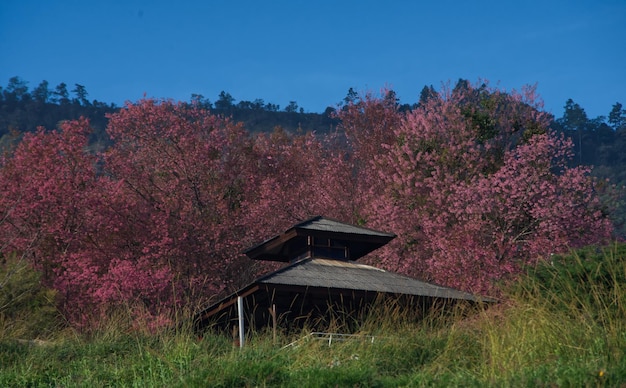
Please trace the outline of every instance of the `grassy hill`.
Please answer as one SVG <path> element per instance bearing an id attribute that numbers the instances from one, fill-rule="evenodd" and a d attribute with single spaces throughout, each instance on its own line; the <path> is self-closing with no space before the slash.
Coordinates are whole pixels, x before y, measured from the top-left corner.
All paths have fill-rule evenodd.
<path id="1" fill-rule="evenodd" d="M 520 279 L 503 287 L 501 302 L 495 305 L 477 307 L 459 306 L 453 310 L 439 310 L 418 321 L 412 312 L 385 305 L 367 317 L 352 340 L 332 343 L 305 337 L 308 331 L 296 333 L 251 333 L 246 347 L 240 350 L 229 336 L 207 333 L 200 338 L 186 328 L 150 333 L 134 327 L 126 320 L 124 310 L 102 320 L 100 327 L 88 333 L 81 333 L 59 326 L 56 330 L 36 331 L 27 332 L 6 319 L 7 310 L 0 317 L 0 386 L 202 386 L 233 387 L 256 386 L 342 387 L 453 386 L 623 386 L 626 382 L 626 244 L 617 244 L 604 249 L 591 247 L 565 256 L 556 256 L 549 262 L 539 264 Z M 26 322 L 37 322 L 37 309 L 29 309 L 18 316 Z M 337 321 L 328 324 L 327 331 L 342 332 L 342 324 Z M 297 340 L 295 346 L 284 346 Z"/>

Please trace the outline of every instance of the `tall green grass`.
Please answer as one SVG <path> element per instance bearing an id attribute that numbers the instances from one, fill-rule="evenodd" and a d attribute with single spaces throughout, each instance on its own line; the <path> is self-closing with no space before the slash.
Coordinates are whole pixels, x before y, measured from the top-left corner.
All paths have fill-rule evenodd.
<path id="1" fill-rule="evenodd" d="M 29 338 L 44 337 L 56 332 L 63 324 L 62 318 L 55 305 L 55 298 L 56 294 L 53 290 L 43 287 L 40 283 L 41 275 L 30 266 L 25 258 L 16 254 L 10 254 L 4 255 L 0 253 L 0 340 L 7 338 L 20 338 L 25 337 Z"/>
<path id="2" fill-rule="evenodd" d="M 156 333 L 137 330 L 124 310 L 112 315 L 90 334 L 79 334 L 66 329 L 49 336 L 45 343 L 19 341 L 9 336 L 0 336 L 0 386 L 199 386 L 203 387 L 290 386 L 323 387 L 471 386 L 518 387 L 553 386 L 624 386 L 626 380 L 626 245 L 617 245 L 604 249 L 588 248 L 538 264 L 513 283 L 503 287 L 501 303 L 481 306 L 458 305 L 438 308 L 425 315 L 391 303 L 381 305 L 362 319 L 340 317 L 327 323 L 328 330 L 341 331 L 358 323 L 356 336 L 347 341 L 329 343 L 306 336 L 313 328 L 298 333 L 278 332 L 276 340 L 271 332 L 249 333 L 245 349 L 237 348 L 230 337 L 208 333 L 200 338 L 186 325 Z M 298 340 L 293 346 L 284 346 Z"/>

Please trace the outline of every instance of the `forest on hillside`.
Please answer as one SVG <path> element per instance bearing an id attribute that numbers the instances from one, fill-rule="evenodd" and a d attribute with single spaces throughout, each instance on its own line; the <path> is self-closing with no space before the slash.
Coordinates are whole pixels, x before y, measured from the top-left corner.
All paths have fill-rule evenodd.
<path id="1" fill-rule="evenodd" d="M 35 88 L 30 90 L 26 81 L 17 76 L 11 78 L 6 86 L 0 86 L 0 147 L 8 142 L 17 134 L 36 131 L 37 127 L 41 126 L 47 129 L 55 129 L 60 121 L 77 119 L 82 116 L 88 118 L 93 129 L 90 141 L 96 149 L 107 145 L 109 140 L 105 130 L 108 121 L 106 115 L 117 111 L 121 108 L 114 104 L 87 99 L 88 93 L 85 86 L 76 83 L 73 88 L 62 82 L 53 89 L 45 79 Z M 247 129 L 253 132 L 271 132 L 278 126 L 290 132 L 303 131 L 329 132 L 337 126 L 337 120 L 331 116 L 334 109 L 330 107 L 323 113 L 307 113 L 294 101 L 282 109 L 278 105 L 259 99 L 252 101 L 237 101 L 229 93 L 222 91 L 214 103 L 200 94 L 192 94 L 187 104 L 210 110 L 214 113 L 231 117 L 236 121 L 244 123 Z"/>
<path id="2" fill-rule="evenodd" d="M 145 99 L 120 107 L 88 100 L 86 89 L 76 84 L 70 95 L 65 85 L 51 90 L 43 83 L 31 93 L 21 79 L 13 77 L 2 91 L 1 111 L 3 156 L 0 160 L 0 252 L 3 262 L 26 260 L 40 273 L 42 284 L 57 292 L 58 307 L 68 322 L 80 328 L 88 326 L 116 306 L 137 305 L 137 318 L 165 325 L 182 305 L 197 307 L 218 296 L 235 290 L 269 268 L 245 259 L 239 252 L 306 218 L 319 215 L 398 234 L 398 238 L 365 261 L 386 269 L 472 292 L 498 294 L 498 283 L 518 276 L 526 266 L 574 248 L 608 243 L 623 236 L 624 197 L 622 193 L 626 112 L 617 102 L 605 118 L 588 119 L 583 108 L 568 99 L 563 117 L 557 119 L 542 111 L 533 87 L 511 93 L 461 80 L 450 89 L 424 88 L 417 104 L 402 104 L 391 89 L 377 95 L 350 90 L 342 103 L 319 114 L 303 113 L 295 102 L 282 111 L 273 104 L 238 102 L 224 91 L 214 104 L 198 95 L 185 102 Z"/>
<path id="3" fill-rule="evenodd" d="M 64 82 L 53 88 L 44 79 L 31 91 L 26 81 L 16 76 L 9 79 L 6 86 L 0 86 L 0 147 L 21 133 L 34 132 L 40 126 L 49 129 L 56 128 L 61 121 L 77 119 L 82 116 L 88 118 L 93 129 L 90 142 L 104 146 L 109 140 L 105 130 L 108 120 L 106 115 L 117 111 L 121 108 L 112 103 L 89 100 L 86 87 L 76 83 L 72 89 Z M 551 126 L 574 140 L 575 164 L 594 166 L 594 173 L 620 184 L 626 183 L 626 151 L 626 108 L 619 102 L 608 108 L 606 116 L 588 117 L 584 108 L 569 98 L 564 104 L 562 116 L 553 118 Z M 250 132 L 272 132 L 276 126 L 293 133 L 297 131 L 323 133 L 335 130 L 338 124 L 336 110 L 359 99 L 359 93 L 350 87 L 344 98 L 335 106 L 329 106 L 324 112 L 308 113 L 293 100 L 283 109 L 278 105 L 259 98 L 252 101 L 237 101 L 230 93 L 222 91 L 213 102 L 200 94 L 192 94 L 187 104 L 209 110 L 213 113 L 230 117 L 237 122 L 242 122 Z M 438 92 L 431 86 L 423 86 L 418 102 L 410 104 L 396 100 L 399 111 L 408 111 L 422 105 Z M 454 88 L 466 88 L 469 81 L 460 79 Z M 391 99 L 396 97 L 391 90 Z"/>

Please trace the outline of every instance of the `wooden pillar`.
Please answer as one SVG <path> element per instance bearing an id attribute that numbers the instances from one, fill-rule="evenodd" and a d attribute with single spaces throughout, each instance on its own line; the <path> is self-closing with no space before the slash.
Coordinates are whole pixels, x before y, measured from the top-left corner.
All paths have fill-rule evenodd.
<path id="1" fill-rule="evenodd" d="M 240 348 L 243 348 L 244 344 L 244 319 L 243 298 L 239 295 L 237 299 L 238 309 L 238 314 L 239 342 Z"/>
<path id="2" fill-rule="evenodd" d="M 276 343 L 277 331 L 277 322 L 276 309 L 276 305 L 274 304 L 273 303 L 271 309 L 270 307 L 270 312 L 272 319 L 273 338 L 273 342 Z"/>

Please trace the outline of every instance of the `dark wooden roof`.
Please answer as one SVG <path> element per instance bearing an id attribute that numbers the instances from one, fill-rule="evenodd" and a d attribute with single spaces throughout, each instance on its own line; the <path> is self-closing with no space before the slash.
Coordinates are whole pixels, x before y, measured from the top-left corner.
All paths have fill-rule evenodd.
<path id="1" fill-rule="evenodd" d="M 307 258 L 258 279 L 255 283 L 278 285 L 287 285 L 361 291 L 366 291 L 397 294 L 477 301 L 476 296 L 465 292 L 428 283 L 402 275 L 355 262 L 315 258 Z"/>
<path id="2" fill-rule="evenodd" d="M 377 295 L 384 294 L 392 296 L 405 296 L 423 298 L 430 300 L 442 300 L 480 302 L 493 302 L 492 298 L 482 298 L 469 293 L 425 282 L 402 275 L 355 262 L 313 258 L 306 258 L 262 277 L 254 282 L 221 300 L 199 313 L 197 320 L 204 321 L 225 309 L 231 309 L 235 306 L 237 297 L 252 298 L 259 304 L 270 304 L 269 299 L 275 299 L 284 301 L 299 293 L 301 299 L 310 295 L 345 296 L 370 294 L 373 298 Z M 315 303 L 325 304 L 323 297 Z"/>
<path id="3" fill-rule="evenodd" d="M 393 234 L 351 225 L 323 217 L 318 216 L 295 225 L 281 234 L 276 236 L 248 249 L 244 252 L 250 259 L 273 261 L 288 262 L 297 257 L 306 250 L 308 237 L 326 237 L 343 241 L 350 250 L 350 260 L 356 260 L 381 247 L 397 236 Z"/>

